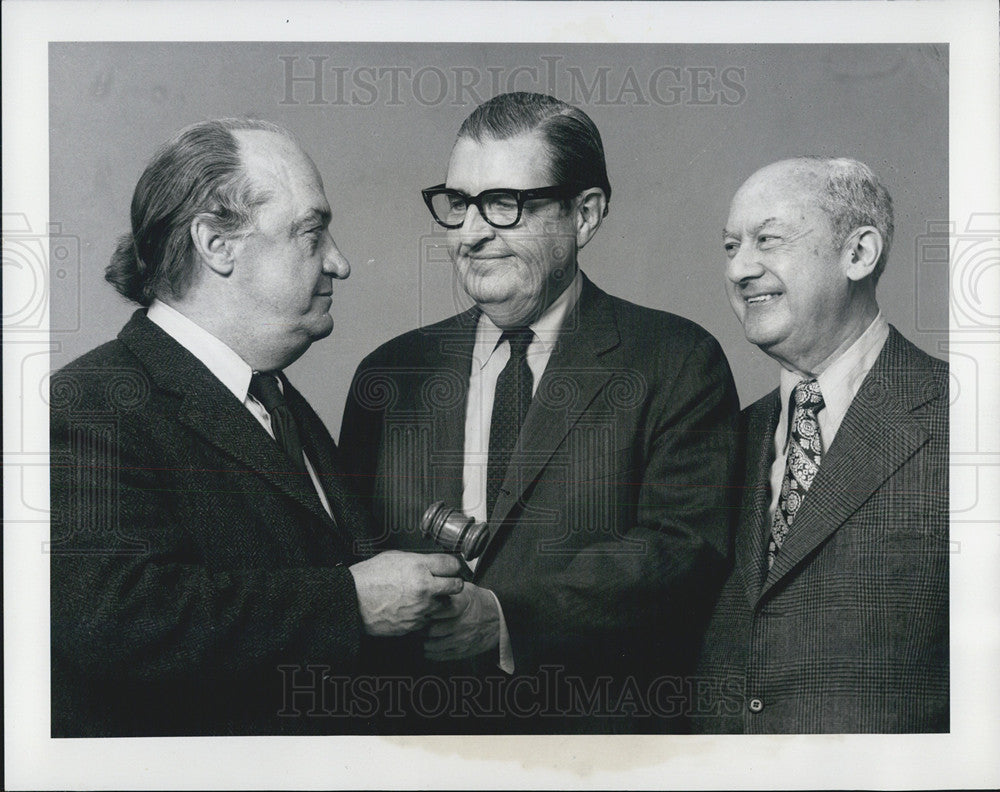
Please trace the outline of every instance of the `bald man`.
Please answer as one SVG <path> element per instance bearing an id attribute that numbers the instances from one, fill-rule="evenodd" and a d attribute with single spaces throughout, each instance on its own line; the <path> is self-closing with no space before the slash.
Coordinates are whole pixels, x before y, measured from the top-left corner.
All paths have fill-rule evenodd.
<path id="1" fill-rule="evenodd" d="M 735 565 L 714 611 L 699 662 L 697 730 L 710 733 L 945 732 L 949 725 L 948 568 L 948 366 L 916 348 L 887 323 L 876 300 L 876 284 L 886 264 L 893 229 L 891 197 L 866 164 L 851 160 L 805 157 L 773 163 L 751 176 L 735 194 L 724 233 L 728 294 L 748 340 L 781 364 L 779 387 L 742 413 L 747 442 L 744 495 L 736 538 Z"/>

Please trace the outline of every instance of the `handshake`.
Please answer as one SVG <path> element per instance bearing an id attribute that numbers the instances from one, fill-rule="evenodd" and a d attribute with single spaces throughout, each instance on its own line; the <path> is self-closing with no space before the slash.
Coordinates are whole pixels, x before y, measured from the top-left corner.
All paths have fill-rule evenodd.
<path id="1" fill-rule="evenodd" d="M 436 614 L 449 606 L 451 596 L 461 593 L 465 584 L 461 575 L 463 564 L 454 556 L 441 553 L 429 554 L 396 551 L 387 551 L 353 565 L 349 569 L 354 578 L 364 630 L 370 635 L 380 637 L 398 636 L 423 628 Z"/>
<path id="2" fill-rule="evenodd" d="M 370 559 L 355 564 L 349 568 L 355 580 L 361 618 L 366 633 L 378 637 L 398 636 L 428 627 L 423 643 L 425 658 L 435 661 L 453 661 L 496 650 L 500 640 L 500 607 L 493 593 L 461 578 L 462 562 L 454 555 L 386 551 Z"/>
<path id="3" fill-rule="evenodd" d="M 355 582 L 362 622 L 366 633 L 377 638 L 403 635 L 429 626 L 424 641 L 424 652 L 427 659 L 439 661 L 456 660 L 496 649 L 499 643 L 501 614 L 498 602 L 492 592 L 463 580 L 462 573 L 465 567 L 456 555 L 388 551 L 349 567 Z M 472 560 L 481 554 L 490 538 L 486 526 L 438 501 L 429 507 L 420 522 L 423 535 L 445 549 L 462 554 L 466 560 Z"/>

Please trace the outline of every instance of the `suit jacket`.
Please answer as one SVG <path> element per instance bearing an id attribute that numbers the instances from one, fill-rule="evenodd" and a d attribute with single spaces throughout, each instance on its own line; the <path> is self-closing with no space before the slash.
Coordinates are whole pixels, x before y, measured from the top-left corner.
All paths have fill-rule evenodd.
<path id="1" fill-rule="evenodd" d="M 559 731 L 678 730 L 685 711 L 676 701 L 679 676 L 692 665 L 705 621 L 729 555 L 729 481 L 735 470 L 736 392 L 726 359 L 715 339 L 690 321 L 611 297 L 585 279 L 578 303 L 567 317 L 530 406 L 505 482 L 489 519 L 491 539 L 476 568 L 474 582 L 496 593 L 511 637 L 517 676 L 531 677 L 518 688 L 519 703 L 483 695 L 480 721 L 451 727 L 460 730 Z M 474 310 L 401 336 L 375 350 L 359 366 L 347 401 L 341 438 L 344 459 L 384 528 L 379 546 L 433 550 L 417 529 L 425 507 L 436 499 L 461 509 L 466 401 L 478 311 Z M 476 664 L 428 665 L 426 673 L 501 676 L 494 651 Z M 409 659 L 409 674 L 417 673 L 419 644 Z M 649 686 L 660 681 L 655 704 L 649 707 Z M 632 708 L 622 696 L 643 699 Z M 431 729 L 448 729 L 442 718 Z"/>
<path id="2" fill-rule="evenodd" d="M 138 311 L 115 340 L 81 357 L 53 375 L 51 390 L 51 594 L 52 732 L 54 736 L 100 736 L 367 731 L 365 723 L 329 713 L 322 699 L 322 673 L 351 674 L 358 666 L 362 635 L 353 580 L 345 565 L 355 559 L 355 544 L 371 527 L 340 481 L 335 447 L 321 420 L 289 384 L 285 396 L 298 422 L 307 454 L 319 473 L 337 523 L 325 512 L 309 479 L 293 472 L 288 459 L 253 416 L 200 361 Z"/>
<path id="3" fill-rule="evenodd" d="M 707 633 L 698 673 L 702 697 L 694 727 L 704 732 L 945 732 L 949 727 L 948 514 L 948 366 L 920 351 L 891 327 L 887 342 L 846 414 L 770 571 L 766 571 L 770 467 L 774 459 L 773 440 L 780 409 L 777 390 L 744 411 L 747 439 L 746 488 L 736 540 L 736 566 L 722 592 Z"/>

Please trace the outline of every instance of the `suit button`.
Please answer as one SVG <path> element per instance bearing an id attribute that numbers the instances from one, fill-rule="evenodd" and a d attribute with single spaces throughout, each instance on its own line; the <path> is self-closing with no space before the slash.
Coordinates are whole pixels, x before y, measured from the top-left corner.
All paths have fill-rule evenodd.
<path id="1" fill-rule="evenodd" d="M 748 707 L 751 712 L 755 713 L 759 713 L 764 709 L 764 705 L 761 699 L 757 698 L 752 698 L 748 703 Z"/>

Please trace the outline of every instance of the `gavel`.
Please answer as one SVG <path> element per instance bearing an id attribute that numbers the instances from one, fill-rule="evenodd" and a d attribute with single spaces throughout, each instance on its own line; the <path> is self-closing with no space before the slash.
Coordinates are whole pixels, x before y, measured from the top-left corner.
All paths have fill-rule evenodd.
<path id="1" fill-rule="evenodd" d="M 442 500 L 428 506 L 421 520 L 420 527 L 422 535 L 448 551 L 460 553 L 467 562 L 479 557 L 489 542 L 490 534 L 487 523 L 476 523 L 473 518 L 456 509 L 446 506 Z"/>

